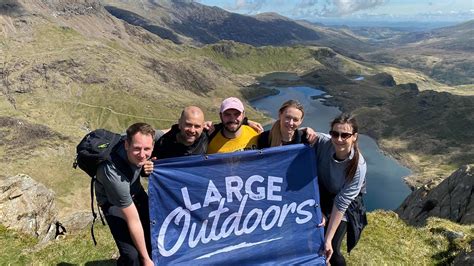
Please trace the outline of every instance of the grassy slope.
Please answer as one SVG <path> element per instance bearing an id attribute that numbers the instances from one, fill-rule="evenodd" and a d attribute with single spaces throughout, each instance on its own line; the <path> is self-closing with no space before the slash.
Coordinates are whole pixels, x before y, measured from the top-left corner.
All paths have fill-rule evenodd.
<path id="1" fill-rule="evenodd" d="M 27 132 L 34 133 L 37 125 L 45 125 L 50 133 L 57 137 L 51 139 L 36 135 L 39 144 L 30 151 L 19 150 L 0 142 L 0 154 L 9 161 L 0 161 L 3 176 L 15 175 L 20 172 L 28 174 L 54 190 L 58 196 L 58 205 L 62 214 L 81 209 L 87 209 L 89 179 L 80 171 L 71 169 L 75 146 L 88 128 L 103 127 L 120 131 L 133 121 L 144 120 L 159 128 L 167 127 L 175 121 L 182 107 L 192 103 L 199 103 L 211 119 L 215 119 L 220 97 L 236 93 L 237 88 L 253 81 L 248 75 L 280 71 L 291 71 L 302 73 L 314 68 L 319 69 L 328 64 L 331 69 L 343 68 L 346 73 L 376 73 L 375 69 L 352 62 L 341 56 L 328 60 L 318 52 L 320 48 L 288 47 L 276 47 L 254 48 L 244 45 L 233 46 L 230 53 L 217 52 L 210 45 L 202 49 L 175 46 L 151 36 L 144 42 L 136 36 L 129 42 L 118 40 L 88 38 L 70 28 L 57 26 L 53 24 L 36 24 L 30 41 L 0 40 L 5 49 L 4 58 L 10 84 L 8 88 L 2 87 L 3 96 L 0 100 L 1 115 L 15 117 L 29 125 Z M 63 261 L 77 263 L 92 261 L 108 260 L 115 251 L 106 230 L 102 229 L 107 244 L 96 253 L 88 254 L 91 248 L 87 232 L 81 233 L 80 237 L 57 243 L 32 255 L 21 255 L 14 263 L 37 261 L 49 264 Z M 17 238 L 22 242 L 12 246 L 4 245 L 5 254 L 12 254 L 13 250 L 22 250 L 32 246 L 29 239 L 3 230 L 1 236 L 7 242 Z M 204 92 L 193 90 L 191 85 L 202 80 L 212 80 L 213 90 Z M 0 128 L 3 140 L 15 138 L 19 131 L 12 131 L 6 126 Z M 383 229 L 379 229 L 381 235 L 358 247 L 383 244 Z M 386 255 L 379 246 L 380 260 L 391 261 L 401 261 L 394 254 Z M 250 108 L 249 115 L 257 120 L 264 118 Z M 164 64 L 156 68 L 151 67 L 153 59 Z M 14 91 L 23 88 L 32 88 L 28 93 L 19 93 Z M 389 224 L 402 223 L 394 217 Z M 379 220 L 379 214 L 372 214 L 373 221 Z M 43 64 L 48 67 L 46 73 L 41 72 Z M 380 97 L 379 92 L 374 92 L 373 99 Z M 432 253 L 441 252 L 439 248 L 435 248 Z M 85 82 L 90 77 L 96 82 Z M 350 255 L 356 262 L 357 255 Z M 361 254 L 360 261 L 367 261 Z M 23 147 L 24 143 L 19 143 L 17 147 Z"/>
<path id="2" fill-rule="evenodd" d="M 61 213 L 67 213 L 79 209 L 87 209 L 88 187 L 89 181 L 86 175 L 80 171 L 71 168 L 75 153 L 75 146 L 88 130 L 102 127 L 121 132 L 131 123 L 144 120 L 158 128 L 167 128 L 177 120 L 181 108 L 187 105 L 196 104 L 202 107 L 208 115 L 208 119 L 217 120 L 217 109 L 221 99 L 237 90 L 236 85 L 217 69 L 211 68 L 206 61 L 197 56 L 192 60 L 186 59 L 191 53 L 185 48 L 180 48 L 150 35 L 145 44 L 136 36 L 131 36 L 132 41 L 94 39 L 83 35 L 71 28 L 63 27 L 42 21 L 34 24 L 27 42 L 14 39 L 0 39 L 6 49 L 4 54 L 7 86 L 2 87 L 2 96 L 0 102 L 0 109 L 2 116 L 19 118 L 23 124 L 32 125 L 27 132 L 34 132 L 35 125 L 45 125 L 49 131 L 65 137 L 61 139 L 45 140 L 39 137 L 33 140 L 42 143 L 29 150 L 18 150 L 7 144 L 6 139 L 14 139 L 18 132 L 12 131 L 6 126 L 0 127 L 0 131 L 6 134 L 0 142 L 0 153 L 9 159 L 0 159 L 1 176 L 11 176 L 24 172 L 56 191 Z M 212 80 L 208 85 L 216 88 L 203 93 L 191 86 L 202 80 Z M 256 120 L 263 119 L 262 115 L 249 108 L 248 115 Z M 164 64 L 156 68 L 151 67 L 153 60 Z M 15 147 L 25 147 L 29 140 L 26 139 Z M 26 88 L 25 94 L 16 92 Z M 164 77 L 162 73 L 171 73 Z"/>
<path id="3" fill-rule="evenodd" d="M 358 245 L 349 255 L 345 254 L 348 263 L 353 265 L 412 264 L 433 264 L 450 262 L 454 256 L 463 250 L 468 250 L 469 242 L 473 240 L 474 226 L 470 225 L 462 226 L 449 221 L 433 218 L 428 221 L 426 226 L 418 228 L 406 225 L 392 212 L 377 211 L 369 214 L 368 218 L 369 222 Z M 61 263 L 82 264 L 113 265 L 114 261 L 110 259 L 118 254 L 107 227 L 97 223 L 96 228 L 96 237 L 99 244 L 94 248 L 87 229 L 75 235 L 69 235 L 64 239 L 52 241 L 48 246 L 38 249 L 33 249 L 35 240 L 16 232 L 8 231 L 0 226 L 0 242 L 8 242 L 10 245 L 1 245 L 0 250 L 2 254 L 10 254 L 0 257 L 0 264 L 27 264 L 31 263 L 49 265 Z M 464 237 L 450 242 L 445 235 L 447 231 L 463 232 Z M 343 242 L 343 251 L 346 246 Z"/>

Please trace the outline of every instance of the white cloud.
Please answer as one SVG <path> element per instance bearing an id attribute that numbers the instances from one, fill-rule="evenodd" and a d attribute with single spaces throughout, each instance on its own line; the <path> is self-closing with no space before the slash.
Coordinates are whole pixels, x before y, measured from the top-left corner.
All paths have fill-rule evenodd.
<path id="1" fill-rule="evenodd" d="M 291 15 L 298 17 L 337 17 L 349 15 L 354 13 L 358 11 L 370 9 L 385 4 L 389 0 L 301 0 L 296 2 L 294 8 L 290 11 Z"/>
<path id="2" fill-rule="evenodd" d="M 359 11 L 373 8 L 380 5 L 385 4 L 388 0 L 327 0 L 322 9 L 319 15 L 324 16 L 342 16 L 349 15 L 355 12 Z"/>
<path id="3" fill-rule="evenodd" d="M 233 6 L 228 6 L 229 10 L 234 11 L 242 11 L 246 13 L 252 14 L 259 13 L 262 9 L 267 3 L 267 1 L 265 0 L 235 0 L 235 2 Z"/>

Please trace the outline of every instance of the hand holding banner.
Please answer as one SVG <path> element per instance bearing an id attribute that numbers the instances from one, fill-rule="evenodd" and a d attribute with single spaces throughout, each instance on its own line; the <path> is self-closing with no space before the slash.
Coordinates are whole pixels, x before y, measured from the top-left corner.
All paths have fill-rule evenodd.
<path id="1" fill-rule="evenodd" d="M 306 145 L 291 145 L 263 150 L 175 158 L 157 161 L 149 183 L 151 229 L 152 233 L 153 260 L 157 265 L 174 263 L 195 264 L 221 264 L 225 263 L 246 264 L 324 264 L 324 257 L 320 256 L 319 252 L 323 243 L 323 229 L 317 227 L 321 220 L 314 150 Z"/>

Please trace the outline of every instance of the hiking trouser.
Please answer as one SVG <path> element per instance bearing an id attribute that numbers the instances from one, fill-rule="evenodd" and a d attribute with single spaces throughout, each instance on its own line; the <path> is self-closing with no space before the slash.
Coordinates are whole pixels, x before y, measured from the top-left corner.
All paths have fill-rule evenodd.
<path id="1" fill-rule="evenodd" d="M 342 241 L 346 233 L 347 229 L 347 222 L 342 220 L 338 227 L 332 240 L 333 253 L 330 259 L 330 264 L 336 266 L 342 265 L 345 266 L 346 262 L 344 257 L 341 252 L 341 247 Z"/>
<path id="2" fill-rule="evenodd" d="M 140 257 L 131 237 L 129 231 L 127 223 L 123 218 L 109 214 L 109 209 L 114 207 L 112 206 L 102 207 L 105 218 L 109 226 L 109 228 L 118 248 L 120 255 L 119 259 L 117 261 L 117 265 L 140 265 Z M 151 257 L 150 223 L 148 204 L 148 197 L 144 190 L 134 196 L 133 201 L 137 209 L 144 233 L 148 253 Z"/>

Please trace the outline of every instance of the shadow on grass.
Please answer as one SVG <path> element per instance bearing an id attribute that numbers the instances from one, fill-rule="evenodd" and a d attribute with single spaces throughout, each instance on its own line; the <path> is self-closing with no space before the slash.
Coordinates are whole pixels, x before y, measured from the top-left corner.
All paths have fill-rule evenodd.
<path id="1" fill-rule="evenodd" d="M 111 265 L 116 265 L 116 260 L 112 259 L 107 259 L 109 260 L 104 260 L 90 261 L 85 263 L 84 265 L 87 266 L 91 266 L 106 265 L 104 266 Z M 62 263 L 58 263 L 57 266 L 67 266 L 78 265 L 76 264 L 64 262 L 60 262 Z"/>

